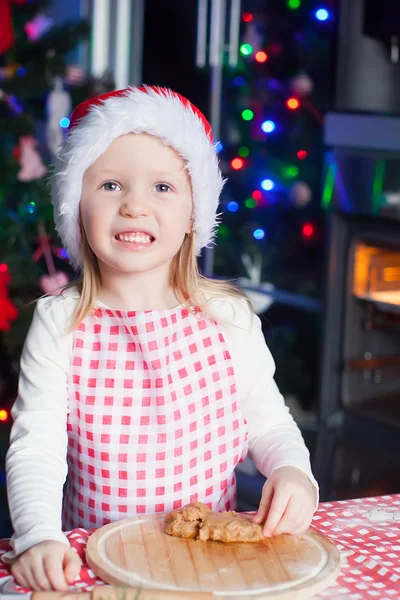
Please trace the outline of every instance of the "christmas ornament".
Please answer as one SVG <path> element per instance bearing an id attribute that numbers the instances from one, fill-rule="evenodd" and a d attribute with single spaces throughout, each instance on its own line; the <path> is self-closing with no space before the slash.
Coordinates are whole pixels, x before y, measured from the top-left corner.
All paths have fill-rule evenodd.
<path id="1" fill-rule="evenodd" d="M 18 63 L 13 63 L 0 68 L 0 81 L 7 81 L 13 78 L 17 75 L 21 68 L 21 65 Z M 2 89 L 2 92 L 6 98 L 5 97 L 6 100 L 7 96 Z"/>
<path id="2" fill-rule="evenodd" d="M 20 161 L 21 169 L 17 176 L 18 180 L 21 181 L 26 182 L 41 178 L 46 174 L 47 170 L 41 159 L 40 155 L 35 148 L 38 146 L 39 142 L 31 136 L 22 136 L 20 139 Z"/>
<path id="3" fill-rule="evenodd" d="M 69 65 L 66 67 L 65 82 L 70 85 L 79 85 L 83 83 L 85 78 L 84 70 L 80 66 L 76 65 Z"/>
<path id="4" fill-rule="evenodd" d="M 11 9 L 13 4 L 22 5 L 26 4 L 27 0 L 0 0 L 0 55 L 4 53 L 12 47 L 14 43 L 14 33 L 12 23 L 12 13 Z"/>
<path id="5" fill-rule="evenodd" d="M 49 243 L 51 238 L 46 232 L 44 225 L 40 222 L 38 226 L 39 235 L 38 239 L 39 247 L 33 256 L 34 261 L 38 260 L 42 256 L 44 256 L 47 268 L 49 274 L 40 277 L 40 286 L 45 294 L 54 295 L 59 295 L 64 287 L 68 284 L 69 280 L 65 273 L 56 271 L 54 264 L 52 253 L 53 248 Z"/>
<path id="6" fill-rule="evenodd" d="M 299 208 L 307 206 L 311 202 L 312 198 L 312 191 L 310 187 L 307 183 L 301 181 L 297 181 L 292 187 L 289 193 L 290 200 L 293 205 Z"/>
<path id="7" fill-rule="evenodd" d="M 22 112 L 23 111 L 23 107 L 19 104 L 17 98 L 14 96 L 5 93 L 4 90 L 0 89 L 0 101 L 6 102 L 11 110 L 16 114 L 18 114 Z"/>
<path id="8" fill-rule="evenodd" d="M 262 49 L 263 45 L 264 37 L 260 31 L 258 25 L 253 21 L 247 23 L 246 26 L 243 39 L 243 43 L 250 45 L 254 54 L 258 52 Z"/>
<path id="9" fill-rule="evenodd" d="M 263 258 L 261 252 L 258 252 L 254 260 L 247 254 L 242 254 L 241 259 L 242 263 L 246 270 L 248 277 L 243 277 L 238 280 L 239 287 L 252 287 L 261 289 L 267 292 L 272 292 L 275 288 L 271 283 L 265 282 L 261 282 L 261 275 Z M 273 297 L 258 291 L 244 289 L 244 291 L 253 304 L 253 308 L 256 314 L 262 314 L 273 304 Z"/>
<path id="10" fill-rule="evenodd" d="M 305 73 L 299 73 L 293 77 L 291 81 L 290 86 L 293 92 L 299 96 L 305 96 L 309 95 L 312 91 L 314 86 L 312 79 Z"/>
<path id="11" fill-rule="evenodd" d="M 5 268 L 0 270 L 0 331 L 5 331 L 9 330 L 12 321 L 16 319 L 18 315 L 18 311 L 12 302 L 9 297 L 9 292 L 8 287 L 11 281 L 11 276 L 8 272 L 6 265 L 0 265 L 0 266 Z"/>
<path id="12" fill-rule="evenodd" d="M 16 162 L 17 161 L 19 164 L 21 157 L 21 149 L 19 145 L 15 145 L 12 149 L 12 155 Z"/>
<path id="13" fill-rule="evenodd" d="M 228 144 L 234 145 L 238 145 L 240 142 L 242 137 L 240 132 L 236 124 L 237 123 L 232 122 L 228 122 L 227 126 L 227 130 L 226 139 Z"/>
<path id="14" fill-rule="evenodd" d="M 66 274 L 60 271 L 49 275 L 42 275 L 40 278 L 40 285 L 44 293 L 50 295 L 59 295 L 64 287 L 68 284 L 69 280 Z"/>
<path id="15" fill-rule="evenodd" d="M 53 21 L 52 19 L 41 14 L 38 14 L 34 19 L 26 24 L 24 28 L 28 38 L 31 43 L 37 40 L 53 26 Z"/>
<path id="16" fill-rule="evenodd" d="M 62 144 L 64 133 L 63 129 L 61 125 L 63 119 L 68 119 L 72 108 L 71 97 L 69 93 L 63 89 L 63 82 L 61 78 L 57 77 L 54 81 L 54 89 L 49 94 L 47 100 L 47 117 L 46 132 L 47 144 L 53 156 L 57 155 L 58 150 Z"/>

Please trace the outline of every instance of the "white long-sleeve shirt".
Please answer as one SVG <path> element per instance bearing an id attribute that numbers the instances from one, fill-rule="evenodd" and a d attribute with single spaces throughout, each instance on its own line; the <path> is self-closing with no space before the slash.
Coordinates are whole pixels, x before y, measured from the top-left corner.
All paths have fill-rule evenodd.
<path id="1" fill-rule="evenodd" d="M 6 459 L 7 486 L 10 511 L 14 532 L 11 542 L 13 550 L 2 557 L 10 561 L 32 546 L 44 540 L 55 540 L 68 544 L 61 522 L 63 487 L 67 474 L 67 458 L 68 374 L 71 363 L 73 344 L 73 333 L 68 333 L 69 324 L 78 300 L 77 291 L 69 290 L 60 296 L 43 298 L 38 302 L 22 355 L 18 396 L 12 411 L 14 422 L 11 432 L 9 448 Z M 251 312 L 246 302 L 229 299 L 214 299 L 209 301 L 209 305 L 220 324 L 232 358 L 240 406 L 247 423 L 250 456 L 261 473 L 268 478 L 275 469 L 285 466 L 293 466 L 304 472 L 314 484 L 317 504 L 318 486 L 312 474 L 308 451 L 298 428 L 287 408 L 274 380 L 275 365 L 262 333 L 260 319 Z"/>

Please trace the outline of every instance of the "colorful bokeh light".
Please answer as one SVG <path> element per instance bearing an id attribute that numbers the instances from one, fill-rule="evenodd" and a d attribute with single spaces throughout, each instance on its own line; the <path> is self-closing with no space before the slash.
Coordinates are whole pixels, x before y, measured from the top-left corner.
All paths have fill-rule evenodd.
<path id="1" fill-rule="evenodd" d="M 242 158 L 237 157 L 233 159 L 230 164 L 231 164 L 231 168 L 235 170 L 239 170 L 244 167 L 244 162 Z"/>
<path id="2" fill-rule="evenodd" d="M 255 55 L 255 60 L 259 63 L 264 63 L 268 60 L 268 56 L 266 52 L 262 51 L 258 51 Z"/>
<path id="3" fill-rule="evenodd" d="M 235 201 L 230 201 L 227 205 L 227 209 L 231 212 L 237 212 L 239 208 L 239 204 Z"/>
<path id="4" fill-rule="evenodd" d="M 288 108 L 292 110 L 295 110 L 299 108 L 300 104 L 299 100 L 296 98 L 292 97 L 288 99 L 286 103 Z"/>
<path id="5" fill-rule="evenodd" d="M 242 118 L 246 121 L 249 121 L 253 119 L 254 118 L 254 114 L 252 110 L 248 109 L 244 109 L 241 114 Z"/>
<path id="6" fill-rule="evenodd" d="M 269 191 L 273 190 L 275 186 L 275 183 L 270 179 L 266 179 L 261 182 L 261 186 L 264 190 Z"/>
<path id="7" fill-rule="evenodd" d="M 315 228 L 313 224 L 309 222 L 308 222 L 304 224 L 302 228 L 302 233 L 303 237 L 309 239 L 313 237 L 315 233 Z"/>
<path id="8" fill-rule="evenodd" d="M 253 237 L 258 240 L 260 240 L 264 238 L 265 236 L 265 232 L 263 229 L 259 228 L 253 232 Z"/>
<path id="9" fill-rule="evenodd" d="M 248 12 L 244 12 L 242 16 L 242 20 L 247 23 L 251 22 L 253 19 L 254 18 L 252 13 Z"/>
<path id="10" fill-rule="evenodd" d="M 250 44 L 246 43 L 244 44 L 242 44 L 240 48 L 240 51 L 243 56 L 249 56 L 252 54 L 253 50 L 252 46 Z"/>
<path id="11" fill-rule="evenodd" d="M 267 120 L 262 123 L 261 128 L 265 133 L 271 133 L 276 129 L 276 125 L 274 121 L 270 120 Z"/>
<path id="12" fill-rule="evenodd" d="M 320 8 L 316 10 L 314 14 L 316 19 L 322 22 L 326 21 L 329 19 L 330 15 L 329 11 L 325 8 Z"/>

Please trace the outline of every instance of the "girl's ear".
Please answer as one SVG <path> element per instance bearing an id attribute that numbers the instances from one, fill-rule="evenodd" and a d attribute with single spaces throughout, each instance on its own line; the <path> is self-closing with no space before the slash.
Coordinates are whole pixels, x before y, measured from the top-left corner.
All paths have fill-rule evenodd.
<path id="1" fill-rule="evenodd" d="M 194 219 L 193 217 L 192 217 L 189 222 L 189 226 L 187 231 L 186 232 L 189 237 L 191 237 L 193 233 Z"/>

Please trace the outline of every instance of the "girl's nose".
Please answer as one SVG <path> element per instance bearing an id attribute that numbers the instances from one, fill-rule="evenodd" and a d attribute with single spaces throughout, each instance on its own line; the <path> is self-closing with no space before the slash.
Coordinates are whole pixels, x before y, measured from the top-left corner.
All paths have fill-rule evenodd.
<path id="1" fill-rule="evenodd" d="M 135 193 L 132 192 L 125 196 L 124 200 L 120 208 L 120 214 L 125 217 L 130 217 L 132 218 L 142 216 L 147 216 L 148 214 L 147 204 L 143 198 L 143 194 Z"/>

